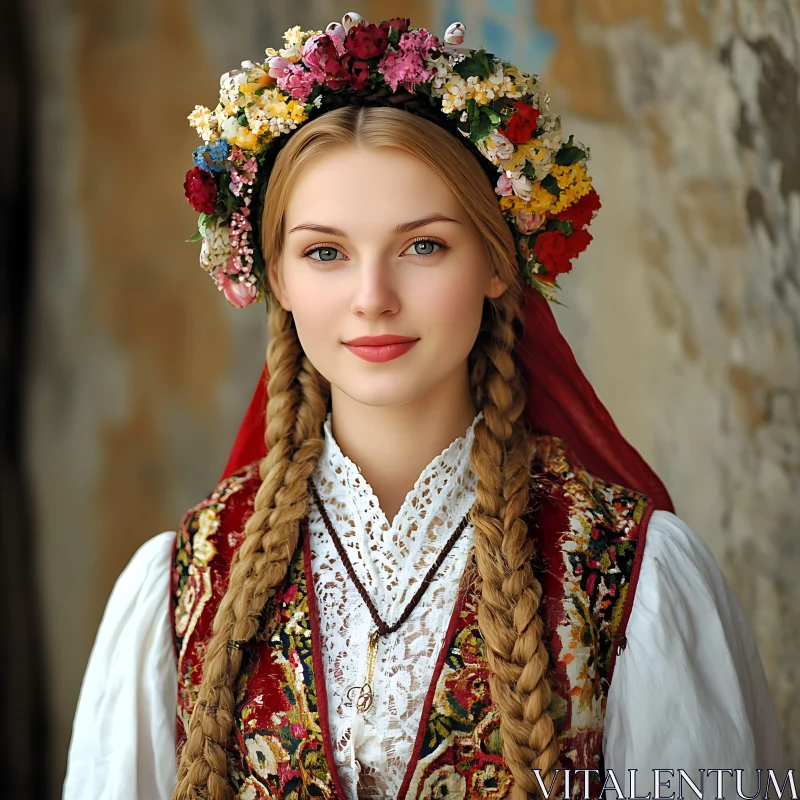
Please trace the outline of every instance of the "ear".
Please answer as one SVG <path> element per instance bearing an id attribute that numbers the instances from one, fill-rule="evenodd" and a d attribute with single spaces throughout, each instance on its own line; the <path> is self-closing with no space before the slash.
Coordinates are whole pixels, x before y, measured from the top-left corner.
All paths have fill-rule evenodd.
<path id="1" fill-rule="evenodd" d="M 485 294 L 486 297 L 494 299 L 500 296 L 507 290 L 508 286 L 498 275 L 492 275 L 489 282 L 489 285 Z"/>
<path id="2" fill-rule="evenodd" d="M 291 309 L 286 292 L 279 275 L 277 264 L 273 261 L 267 266 L 268 278 L 272 292 L 284 310 L 290 313 Z"/>

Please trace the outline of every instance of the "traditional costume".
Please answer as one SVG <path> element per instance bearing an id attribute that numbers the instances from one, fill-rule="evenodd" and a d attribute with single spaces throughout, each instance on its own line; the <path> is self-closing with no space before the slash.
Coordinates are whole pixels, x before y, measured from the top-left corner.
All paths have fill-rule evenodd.
<path id="1" fill-rule="evenodd" d="M 187 180 L 187 194 L 201 213 L 202 262 L 231 303 L 246 306 L 263 294 L 263 270 L 253 229 L 269 163 L 257 143 L 262 127 L 280 137 L 335 103 L 382 101 L 354 62 L 360 60 L 392 90 L 382 97 L 423 94 L 452 130 L 467 137 L 494 172 L 502 208 L 512 226 L 526 283 L 526 323 L 518 353 L 534 378 L 526 413 L 537 436 L 534 478 L 545 491 L 539 515 L 532 515 L 552 690 L 551 708 L 564 769 L 588 770 L 589 797 L 599 797 L 606 769 L 627 780 L 629 768 L 640 770 L 639 795 L 653 790 L 652 769 L 712 769 L 787 769 L 775 713 L 749 623 L 709 551 L 695 532 L 676 516 L 663 484 L 620 433 L 578 366 L 551 313 L 559 274 L 591 238 L 585 230 L 599 204 L 584 170 L 588 149 L 563 137 L 537 80 L 484 52 L 462 49 L 463 25 L 451 25 L 443 41 L 401 19 L 370 26 L 353 14 L 321 33 L 287 32 L 286 46 L 261 66 L 246 61 L 242 70 L 222 76 L 221 104 L 214 112 L 197 107 L 191 118 L 205 140 Z M 426 466 L 393 521 L 386 518 L 370 486 L 333 438 L 330 412 L 323 427 L 324 448 L 309 485 L 313 496 L 288 573 L 265 608 L 257 637 L 231 646 L 246 651 L 235 689 L 235 725 L 227 747 L 228 779 L 239 798 L 468 798 L 509 796 L 514 779 L 504 761 L 498 713 L 492 702 L 484 643 L 477 621 L 478 592 L 469 514 L 477 482 L 469 459 L 479 412 L 468 429 Z M 149 540 L 135 555 L 112 591 L 84 679 L 71 744 L 64 800 L 167 800 L 176 784 L 176 758 L 197 699 L 211 627 L 258 488 L 267 396 L 264 370 L 220 484 L 184 517 L 180 527 Z M 566 792 L 583 798 L 584 781 L 576 776 Z M 274 92 L 269 112 L 254 96 Z M 245 98 L 233 116 L 227 100 Z"/>

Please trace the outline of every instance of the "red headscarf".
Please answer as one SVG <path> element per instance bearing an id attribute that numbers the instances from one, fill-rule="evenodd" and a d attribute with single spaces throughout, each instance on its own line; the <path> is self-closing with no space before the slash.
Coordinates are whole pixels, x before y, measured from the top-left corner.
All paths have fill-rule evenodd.
<path id="1" fill-rule="evenodd" d="M 656 508 L 672 512 L 674 508 L 665 486 L 637 451 L 623 436 L 577 363 L 571 348 L 561 333 L 549 304 L 537 291 L 525 285 L 525 324 L 519 354 L 531 377 L 526 413 L 533 428 L 540 433 L 560 437 L 589 472 L 598 478 L 627 487 L 648 496 Z M 268 373 L 265 366 L 230 455 L 223 478 L 264 456 L 266 451 L 265 436 Z"/>

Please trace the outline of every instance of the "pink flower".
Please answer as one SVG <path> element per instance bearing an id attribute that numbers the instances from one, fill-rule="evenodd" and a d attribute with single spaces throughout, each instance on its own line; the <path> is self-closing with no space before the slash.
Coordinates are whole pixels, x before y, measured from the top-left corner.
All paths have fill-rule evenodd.
<path id="1" fill-rule="evenodd" d="M 541 214 L 534 214 L 524 211 L 520 211 L 515 218 L 516 225 L 519 231 L 524 234 L 530 234 L 536 232 L 545 223 L 546 219 L 545 215 Z"/>
<path id="2" fill-rule="evenodd" d="M 427 81 L 431 78 L 432 72 L 426 69 L 426 60 L 430 57 L 431 51 L 439 48 L 439 40 L 425 29 L 420 29 L 403 33 L 400 38 L 397 50 L 388 50 L 377 66 L 389 86 L 395 91 L 400 85 L 409 90 L 413 89 L 414 84 Z"/>
<path id="3" fill-rule="evenodd" d="M 246 193 L 252 194 L 252 186 L 255 181 L 258 169 L 256 158 L 252 157 L 237 167 L 232 167 L 230 171 L 230 191 L 237 197 L 241 196 L 243 188 L 247 186 Z"/>
<path id="4" fill-rule="evenodd" d="M 227 300 L 233 305 L 238 308 L 244 308 L 248 306 L 257 299 L 257 289 L 255 285 L 243 281 L 237 282 L 221 271 L 215 275 L 218 287 L 223 293 Z"/>
<path id="5" fill-rule="evenodd" d="M 325 33 L 312 35 L 303 45 L 302 61 L 309 69 L 317 82 L 324 82 L 331 88 L 336 88 L 348 79 L 348 73 L 339 60 L 344 53 L 344 47 L 338 36 L 331 36 Z"/>
<path id="6" fill-rule="evenodd" d="M 268 73 L 270 77 L 277 78 L 281 77 L 288 68 L 292 62 L 285 58 L 280 56 L 273 56 L 268 58 L 267 62 L 269 69 Z"/>
<path id="7" fill-rule="evenodd" d="M 511 179 L 505 171 L 503 171 L 498 179 L 495 191 L 499 196 L 510 196 L 513 192 L 513 188 Z"/>
<path id="8" fill-rule="evenodd" d="M 313 72 L 305 69 L 299 64 L 289 62 L 287 67 L 278 75 L 275 75 L 279 87 L 290 94 L 294 98 L 302 102 L 306 102 L 313 89 L 320 81 L 315 76 Z M 271 68 L 270 72 L 271 76 L 273 72 Z"/>
<path id="9" fill-rule="evenodd" d="M 292 735 L 293 736 L 298 739 L 303 739 L 306 735 L 306 730 L 304 726 L 298 723 L 291 723 L 290 728 Z"/>

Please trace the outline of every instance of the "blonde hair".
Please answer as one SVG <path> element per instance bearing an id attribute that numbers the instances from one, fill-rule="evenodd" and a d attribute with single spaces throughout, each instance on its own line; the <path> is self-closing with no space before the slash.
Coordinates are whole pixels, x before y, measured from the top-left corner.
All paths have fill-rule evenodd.
<path id="1" fill-rule="evenodd" d="M 531 769 L 538 768 L 547 787 L 559 765 L 559 745 L 548 709 L 551 695 L 540 605 L 542 590 L 531 565 L 535 546 L 524 517 L 531 499 L 531 465 L 536 443 L 525 422 L 526 387 L 513 350 L 523 319 L 521 280 L 511 231 L 501 213 L 491 184 L 475 156 L 452 134 L 427 119 L 397 108 L 345 106 L 322 115 L 293 133 L 277 157 L 269 180 L 262 221 L 262 250 L 266 264 L 277 263 L 283 248 L 284 211 L 296 176 L 307 162 L 333 146 L 392 147 L 415 155 L 441 176 L 463 205 L 484 238 L 490 267 L 509 287 L 499 298 L 486 300 L 480 331 L 469 357 L 470 385 L 475 405 L 485 413 L 476 425 L 470 463 L 477 476 L 476 499 L 469 517 L 475 532 L 475 563 L 480 590 L 478 623 L 485 645 L 492 701 L 499 714 L 504 759 L 514 777 L 513 800 L 541 795 Z M 198 699 L 190 719 L 173 800 L 200 797 L 229 800 L 234 796 L 227 779 L 226 744 L 234 722 L 234 687 L 243 653 L 227 647 L 228 640 L 251 640 L 257 632 L 261 613 L 273 590 L 283 581 L 298 543 L 300 524 L 308 509 L 307 482 L 323 449 L 323 423 L 327 414 L 330 386 L 302 352 L 293 318 L 268 291 L 270 338 L 266 356 L 269 373 L 266 437 L 268 452 L 260 465 L 261 482 L 242 542 L 233 561 L 228 588 L 220 602 L 205 660 Z"/>

